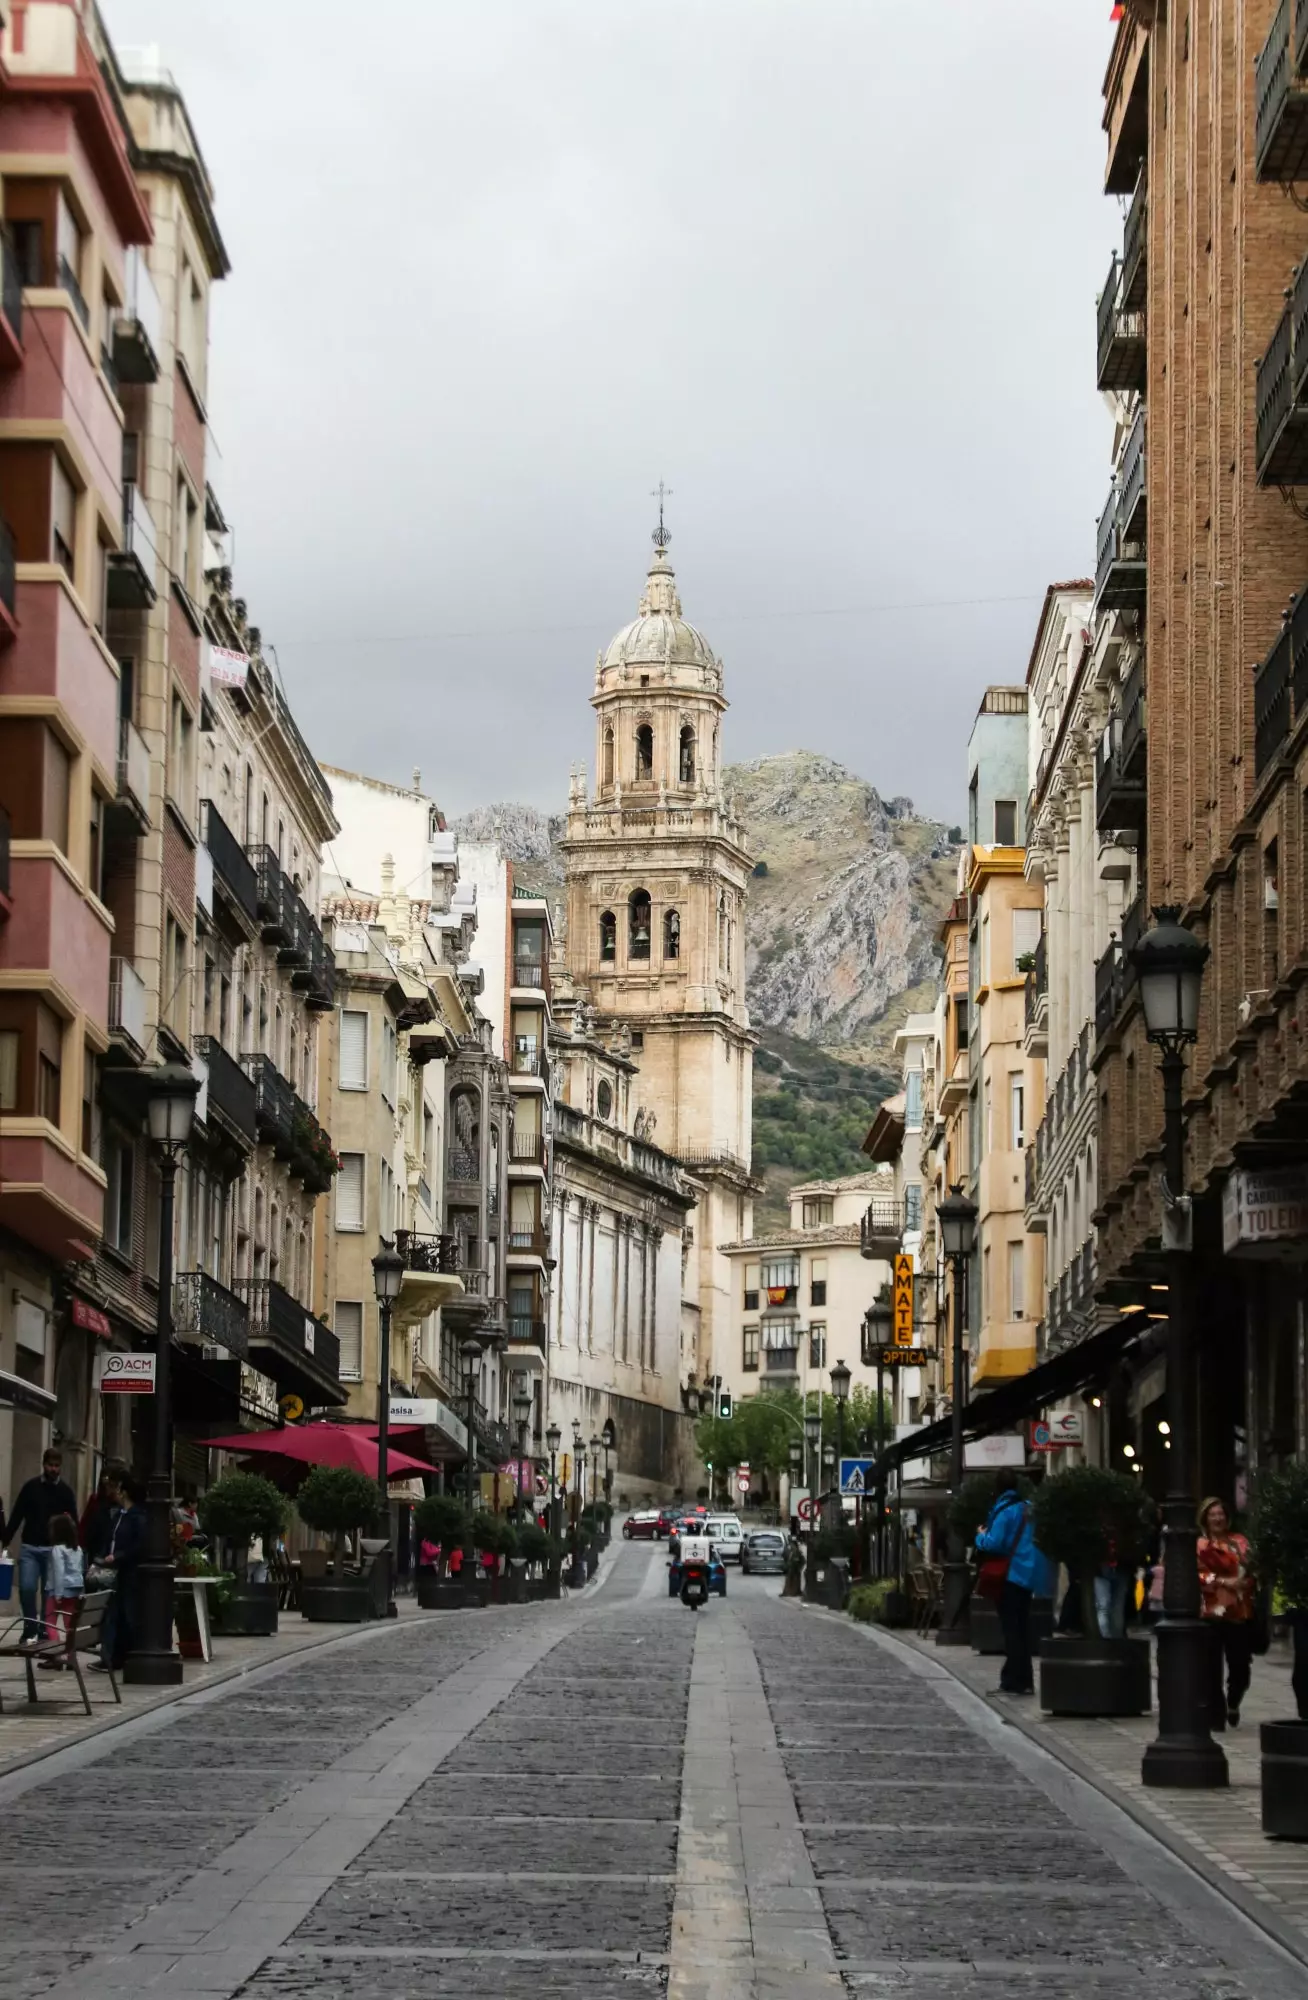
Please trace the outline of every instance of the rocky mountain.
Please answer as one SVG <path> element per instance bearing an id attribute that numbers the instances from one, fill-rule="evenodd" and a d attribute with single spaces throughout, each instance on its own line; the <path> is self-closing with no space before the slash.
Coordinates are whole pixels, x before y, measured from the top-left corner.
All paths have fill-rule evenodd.
<path id="1" fill-rule="evenodd" d="M 724 783 L 745 822 L 756 863 L 747 918 L 747 987 L 751 1016 L 763 1039 L 755 1069 L 755 1159 L 768 1190 L 755 1218 L 758 1226 L 784 1219 L 784 1189 L 796 1180 L 852 1172 L 866 1164 L 858 1149 L 877 1102 L 893 1088 L 893 1033 L 908 1012 L 934 1004 L 938 960 L 937 927 L 955 891 L 959 830 L 919 817 L 906 797 L 888 797 L 829 757 L 803 750 L 726 767 Z M 561 900 L 563 817 L 506 802 L 474 810 L 452 824 L 468 840 L 497 840 L 513 860 L 520 884 Z"/>

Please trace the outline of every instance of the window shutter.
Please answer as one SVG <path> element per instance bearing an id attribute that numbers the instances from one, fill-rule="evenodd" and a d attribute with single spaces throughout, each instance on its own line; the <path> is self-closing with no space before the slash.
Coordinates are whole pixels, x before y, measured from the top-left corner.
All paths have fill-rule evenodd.
<path id="1" fill-rule="evenodd" d="M 367 1037 L 368 1017 L 366 1011 L 342 1010 L 340 1016 L 340 1088 L 351 1090 L 364 1090 L 367 1085 Z"/>
<path id="2" fill-rule="evenodd" d="M 363 1307 L 360 1301 L 338 1301 L 335 1308 L 335 1327 L 340 1347 L 339 1373 L 342 1380 L 359 1380 L 362 1376 L 362 1325 Z"/>
<path id="3" fill-rule="evenodd" d="M 341 1155 L 341 1166 L 336 1182 L 335 1200 L 336 1204 L 336 1229 L 358 1231 L 363 1229 L 363 1155 L 355 1153 Z"/>

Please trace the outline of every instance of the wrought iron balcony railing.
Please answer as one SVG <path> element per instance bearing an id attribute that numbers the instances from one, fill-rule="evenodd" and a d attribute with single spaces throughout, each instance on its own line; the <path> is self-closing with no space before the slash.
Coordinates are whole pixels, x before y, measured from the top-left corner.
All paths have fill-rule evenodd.
<path id="1" fill-rule="evenodd" d="M 259 920 L 258 876 L 255 867 L 246 851 L 211 799 L 201 801 L 202 834 L 212 859 L 216 878 L 236 908 L 253 924 Z"/>
<path id="2" fill-rule="evenodd" d="M 199 1036 L 195 1038 L 195 1051 L 206 1063 L 208 1075 L 208 1118 L 211 1123 L 216 1114 L 233 1135 L 253 1146 L 258 1136 L 256 1108 L 257 1088 L 251 1077 L 223 1047 L 215 1036 Z"/>
<path id="3" fill-rule="evenodd" d="M 237 1357 L 244 1358 L 249 1352 L 249 1309 L 246 1302 L 207 1273 L 198 1270 L 179 1274 L 174 1287 L 174 1332 L 180 1338 L 219 1345 Z"/>

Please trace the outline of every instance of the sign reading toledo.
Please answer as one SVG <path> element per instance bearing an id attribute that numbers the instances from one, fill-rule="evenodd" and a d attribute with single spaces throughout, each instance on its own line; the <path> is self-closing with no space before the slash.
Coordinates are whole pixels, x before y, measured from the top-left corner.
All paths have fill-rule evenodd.
<path id="1" fill-rule="evenodd" d="M 912 1347 L 914 1335 L 914 1296 L 913 1257 L 907 1253 L 895 1256 L 892 1299 L 893 1313 L 893 1339 L 895 1347 Z"/>

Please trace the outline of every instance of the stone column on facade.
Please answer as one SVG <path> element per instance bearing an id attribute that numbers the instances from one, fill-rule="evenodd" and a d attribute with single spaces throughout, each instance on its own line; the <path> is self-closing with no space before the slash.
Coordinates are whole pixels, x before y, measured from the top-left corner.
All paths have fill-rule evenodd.
<path id="1" fill-rule="evenodd" d="M 594 1290 L 596 1246 L 601 1205 L 595 1201 L 587 1201 L 584 1206 L 590 1223 L 586 1291 L 586 1315 L 585 1346 L 587 1354 L 594 1354 Z"/>
<path id="2" fill-rule="evenodd" d="M 657 1303 L 659 1251 L 663 1233 L 657 1225 L 649 1225 L 648 1232 L 650 1243 L 651 1266 L 648 1355 L 648 1367 L 652 1372 L 657 1370 Z"/>

